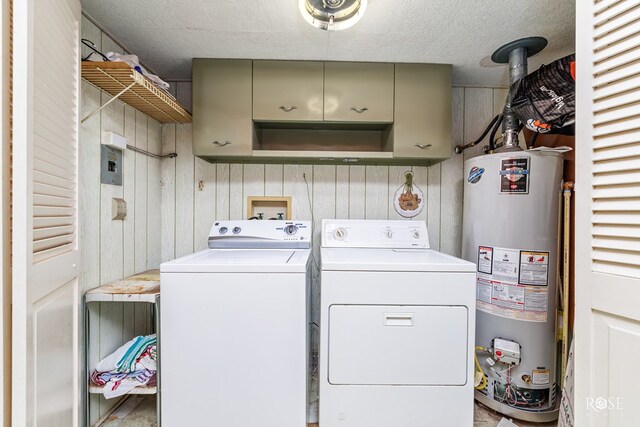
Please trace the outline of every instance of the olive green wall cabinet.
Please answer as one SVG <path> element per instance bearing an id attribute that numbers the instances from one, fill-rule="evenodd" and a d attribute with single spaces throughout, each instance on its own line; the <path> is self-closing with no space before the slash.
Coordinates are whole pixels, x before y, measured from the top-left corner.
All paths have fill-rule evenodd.
<path id="1" fill-rule="evenodd" d="M 194 154 L 210 161 L 269 163 L 282 162 L 323 163 L 431 164 L 451 157 L 451 65 L 294 61 L 193 59 L 193 120 Z"/>
<path id="2" fill-rule="evenodd" d="M 323 63 L 307 61 L 253 61 L 253 117 L 254 121 L 279 122 L 312 121 L 323 121 Z"/>
<path id="3" fill-rule="evenodd" d="M 444 160 L 450 157 L 452 152 L 451 137 L 452 126 L 451 81 L 451 66 L 436 64 L 395 64 L 395 112 L 393 130 L 393 150 L 395 158 Z"/>
<path id="4" fill-rule="evenodd" d="M 251 156 L 254 128 L 252 120 L 252 60 L 243 60 L 194 59 L 192 75 L 193 141 L 193 151 L 195 156 L 217 156 L 221 157 L 236 156 Z"/>
<path id="5" fill-rule="evenodd" d="M 325 66 L 324 121 L 331 122 L 394 123 L 394 64 L 386 63 L 361 63 L 339 62 L 326 62 Z"/>

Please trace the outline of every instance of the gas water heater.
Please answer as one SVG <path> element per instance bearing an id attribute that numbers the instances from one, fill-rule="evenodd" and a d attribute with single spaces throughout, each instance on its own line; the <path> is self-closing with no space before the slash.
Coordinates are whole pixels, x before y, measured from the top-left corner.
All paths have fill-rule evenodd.
<path id="1" fill-rule="evenodd" d="M 544 421 L 556 419 L 556 324 L 558 253 L 558 221 L 563 159 L 560 153 L 540 151 L 517 151 L 486 155 L 469 159 L 465 163 L 463 239 L 463 258 L 477 264 L 476 315 L 476 353 L 481 370 L 485 376 L 476 390 L 476 399 L 499 412 L 530 421 Z"/>
<path id="2" fill-rule="evenodd" d="M 559 127 L 573 124 L 574 115 L 573 64 L 570 57 L 564 58 L 527 76 L 527 58 L 543 49 L 547 43 L 545 39 L 534 37 L 512 42 L 498 49 L 491 57 L 496 62 L 509 64 L 511 86 L 502 114 L 495 117 L 478 141 L 456 148 L 457 154 L 480 142 L 493 126 L 487 154 L 466 160 L 464 166 L 463 259 L 477 263 L 476 284 L 476 399 L 495 410 L 515 418 L 536 422 L 552 421 L 558 418 L 556 387 L 557 369 L 556 313 L 558 298 L 559 232 L 560 199 L 563 170 L 563 155 L 550 149 L 522 150 L 517 136 L 525 124 L 516 106 L 524 99 L 530 111 L 554 121 L 533 120 L 538 132 L 551 131 L 553 125 Z M 497 147 L 493 137 L 501 123 L 503 144 Z M 559 85 L 556 91 L 548 90 L 555 84 Z M 545 99 L 552 91 L 554 99 Z M 534 145 L 534 137 L 528 147 Z"/>

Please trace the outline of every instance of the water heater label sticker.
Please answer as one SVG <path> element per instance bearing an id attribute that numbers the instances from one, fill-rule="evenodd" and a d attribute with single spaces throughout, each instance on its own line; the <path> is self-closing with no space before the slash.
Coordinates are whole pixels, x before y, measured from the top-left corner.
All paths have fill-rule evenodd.
<path id="1" fill-rule="evenodd" d="M 519 320 L 535 322 L 546 322 L 549 296 L 548 287 L 549 252 L 485 246 L 479 246 L 478 251 L 477 288 L 476 298 L 478 310 L 498 316 Z"/>
<path id="2" fill-rule="evenodd" d="M 542 286 L 547 286 L 548 282 L 549 252 L 520 251 L 520 273 L 518 282 L 522 284 Z"/>
<path id="3" fill-rule="evenodd" d="M 493 279 L 508 283 L 514 284 L 518 283 L 518 274 L 520 258 L 520 251 L 516 249 L 499 248 L 495 247 L 493 253 L 493 274 L 492 272 Z"/>
<path id="4" fill-rule="evenodd" d="M 493 270 L 493 248 L 486 246 L 479 246 L 478 253 L 478 258 L 477 271 L 483 273 L 488 274 L 492 274 Z"/>
<path id="5" fill-rule="evenodd" d="M 525 157 L 523 158 L 513 158 L 501 160 L 500 181 L 500 194 L 529 194 L 529 180 L 530 170 L 529 165 L 530 157 Z"/>
<path id="6" fill-rule="evenodd" d="M 486 169 L 475 166 L 470 169 L 468 176 L 468 182 L 472 184 L 479 182 L 482 176 Z"/>
<path id="7" fill-rule="evenodd" d="M 534 313 L 538 313 L 538 316 L 544 316 L 544 320 L 546 321 L 546 317 L 548 301 L 548 293 L 546 287 L 542 288 L 537 286 L 527 286 L 525 290 L 525 301 L 524 310 Z"/>
<path id="8" fill-rule="evenodd" d="M 479 277 L 477 279 L 477 300 L 483 302 L 491 304 L 492 300 L 492 285 L 491 281 L 483 279 Z"/>
<path id="9" fill-rule="evenodd" d="M 525 292 L 524 286 L 512 285 L 504 283 L 493 283 L 492 304 L 502 307 L 511 308 L 517 310 L 524 310 Z"/>
<path id="10" fill-rule="evenodd" d="M 550 380 L 550 371 L 548 370 L 533 370 L 532 373 L 532 384 L 549 384 Z"/>

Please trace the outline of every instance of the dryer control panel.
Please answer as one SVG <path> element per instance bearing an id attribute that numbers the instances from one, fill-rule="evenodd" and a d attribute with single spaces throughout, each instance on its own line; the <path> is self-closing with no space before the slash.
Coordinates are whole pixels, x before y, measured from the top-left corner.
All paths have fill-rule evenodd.
<path id="1" fill-rule="evenodd" d="M 311 247 L 312 229 L 310 221 L 297 221 L 275 220 L 262 221 L 252 220 L 227 220 L 225 221 L 216 221 L 213 225 L 209 234 L 208 243 L 209 248 L 268 249 L 305 249 Z"/>
<path id="2" fill-rule="evenodd" d="M 422 221 L 388 220 L 323 220 L 322 229 L 322 247 L 342 247 L 347 248 L 351 247 L 366 248 L 417 248 L 426 249 L 430 248 L 426 223 Z"/>

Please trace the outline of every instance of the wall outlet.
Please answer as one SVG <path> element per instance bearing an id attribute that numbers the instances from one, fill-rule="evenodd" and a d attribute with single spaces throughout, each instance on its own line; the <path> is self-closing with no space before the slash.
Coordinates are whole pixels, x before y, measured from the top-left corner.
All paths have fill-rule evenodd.
<path id="1" fill-rule="evenodd" d="M 125 220 L 127 213 L 127 205 L 125 200 L 121 198 L 112 198 L 112 220 Z"/>

